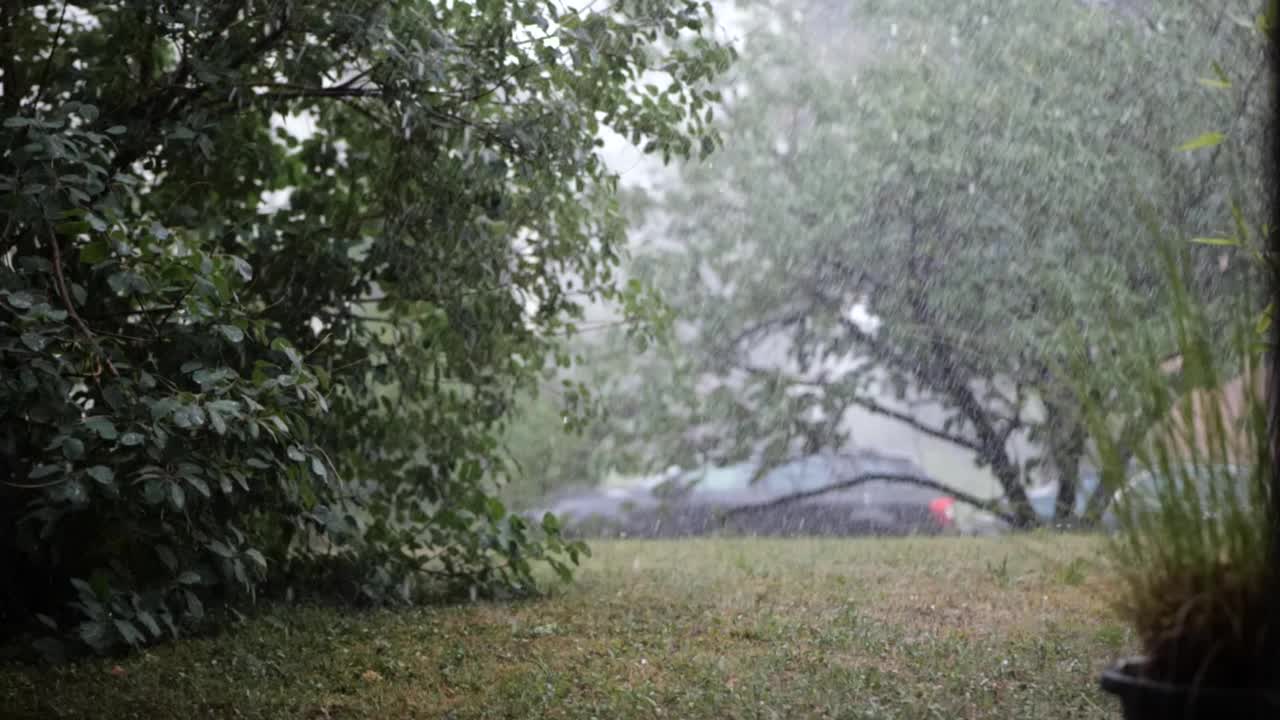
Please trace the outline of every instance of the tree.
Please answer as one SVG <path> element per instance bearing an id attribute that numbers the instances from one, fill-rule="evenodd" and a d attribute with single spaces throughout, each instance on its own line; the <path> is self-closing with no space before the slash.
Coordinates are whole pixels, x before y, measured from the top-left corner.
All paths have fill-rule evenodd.
<path id="1" fill-rule="evenodd" d="M 1237 186 L 1245 215 L 1262 211 L 1258 158 L 1220 148 L 1202 137 L 1174 150 L 1205 125 L 1256 138 L 1262 134 L 1264 58 L 1250 50 L 1234 8 L 1168 2 L 1135 20 L 1065 1 L 932 3 L 883 1 L 860 3 L 850 20 L 853 42 L 825 47 L 834 7 L 823 3 L 779 3 L 781 32 L 752 41 L 719 125 L 729 140 L 725 151 L 685 172 L 685 183 L 663 201 L 667 234 L 683 246 L 644 257 L 673 307 L 687 320 L 684 388 L 701 386 L 706 403 L 694 419 L 702 452 L 723 457 L 761 451 L 768 458 L 847 442 L 840 424 L 850 408 L 862 408 L 963 448 L 993 473 L 1022 525 L 1037 522 L 1023 491 L 1030 469 L 1043 464 L 1060 478 L 1059 519 L 1075 508 L 1077 471 L 1086 451 L 1077 384 L 1066 376 L 1074 342 L 1102 350 L 1110 316 L 1137 323 L 1161 315 L 1160 274 L 1144 217 L 1162 218 L 1157 230 L 1187 237 L 1218 237 L 1231 222 L 1227 188 Z M 1227 255 L 1201 251 L 1195 268 L 1199 291 L 1208 297 L 1253 269 Z M 1193 94 L 1190 72 L 1240 88 L 1227 103 L 1211 93 Z M 1099 374 L 1089 391 L 1104 397 L 1123 391 L 1124 378 Z M 1020 435 L 1042 451 L 1020 464 L 1009 448 Z M 1104 485 L 1090 502 L 1096 512 L 1109 494 Z M 859 308 L 876 318 L 878 327 L 854 317 Z M 941 421 L 924 420 L 919 408 L 935 410 Z M 670 425 L 669 414 L 659 413 L 654 425 Z"/>
<path id="2" fill-rule="evenodd" d="M 587 301 L 617 301 L 641 318 L 643 292 L 615 280 L 625 234 L 612 177 L 596 155 L 599 130 L 609 126 L 667 158 L 709 152 L 719 136 L 703 119 L 708 82 L 732 57 L 705 32 L 709 7 L 688 1 L 645 0 L 574 11 L 548 1 L 452 3 L 420 0 L 8 3 L 0 10 L 2 266 L 0 287 L 0 627 L 25 630 L 37 618 L 98 648 L 148 642 L 203 617 L 205 604 L 236 602 L 264 590 L 332 588 L 367 601 L 411 600 L 426 590 L 529 588 L 533 561 L 546 560 L 565 576 L 583 548 L 561 543 L 551 523 L 539 531 L 507 513 L 481 480 L 505 473 L 496 438 L 515 396 L 556 356 Z"/>

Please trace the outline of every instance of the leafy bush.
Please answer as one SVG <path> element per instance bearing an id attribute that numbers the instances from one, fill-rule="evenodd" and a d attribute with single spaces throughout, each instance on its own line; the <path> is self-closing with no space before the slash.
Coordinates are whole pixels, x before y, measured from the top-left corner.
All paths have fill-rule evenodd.
<path id="1" fill-rule="evenodd" d="M 643 289 L 618 285 L 613 274 L 624 240 L 611 177 L 594 152 L 604 124 L 669 157 L 708 151 L 719 142 L 700 113 L 710 97 L 700 86 L 731 59 L 729 52 L 701 35 L 707 9 L 693 2 L 621 3 L 606 12 L 566 12 L 549 3 L 434 3 L 417 0 L 236 3 L 158 2 L 22 5 L 1 15 L 0 229 L 0 628 L 7 635 L 47 625 L 46 652 L 68 634 L 97 650 L 151 642 L 204 618 L 207 607 L 233 605 L 265 592 L 335 591 L 366 602 L 410 601 L 429 590 L 529 589 L 535 561 L 546 560 L 565 577 L 584 548 L 560 541 L 555 523 L 530 528 L 486 491 L 480 479 L 505 473 L 495 439 L 513 398 L 556 354 L 586 302 L 614 300 L 643 317 Z M 669 89 L 639 92 L 640 73 L 654 67 L 671 78 Z"/>

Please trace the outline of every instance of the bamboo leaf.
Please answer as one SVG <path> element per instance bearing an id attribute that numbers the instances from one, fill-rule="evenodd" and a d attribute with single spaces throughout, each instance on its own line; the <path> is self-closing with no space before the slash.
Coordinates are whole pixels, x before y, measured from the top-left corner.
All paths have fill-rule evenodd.
<path id="1" fill-rule="evenodd" d="M 1222 133 L 1217 131 L 1204 133 L 1194 138 L 1179 146 L 1176 150 L 1186 152 L 1211 147 L 1221 144 L 1226 136 Z"/>

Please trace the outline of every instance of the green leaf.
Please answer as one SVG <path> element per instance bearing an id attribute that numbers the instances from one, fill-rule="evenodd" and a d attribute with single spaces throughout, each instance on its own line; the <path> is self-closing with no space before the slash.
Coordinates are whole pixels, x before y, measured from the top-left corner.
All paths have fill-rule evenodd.
<path id="1" fill-rule="evenodd" d="M 263 570 L 267 569 L 268 565 L 265 557 L 257 548 L 250 548 L 245 551 L 245 555 L 249 557 Z"/>
<path id="2" fill-rule="evenodd" d="M 238 327 L 234 325 L 224 324 L 219 326 L 219 330 L 224 337 L 233 344 L 237 344 L 243 341 L 244 337 L 244 332 Z"/>
<path id="3" fill-rule="evenodd" d="M 86 427 L 97 434 L 101 439 L 108 440 L 115 440 L 118 436 L 117 430 L 113 422 L 108 417 L 102 416 L 97 416 L 84 419 L 84 423 Z"/>
<path id="4" fill-rule="evenodd" d="M 324 464 L 319 457 L 313 455 L 310 459 L 311 468 L 313 473 L 320 478 L 327 478 L 327 471 Z"/>
<path id="5" fill-rule="evenodd" d="M 126 270 L 110 274 L 107 279 L 108 285 L 115 294 L 125 296 L 140 295 L 149 291 L 149 285 L 147 279 L 134 272 Z"/>
<path id="6" fill-rule="evenodd" d="M 131 646 L 137 648 L 145 643 L 145 638 L 131 622 L 125 620 L 117 619 L 113 621 L 117 630 L 125 641 Z"/>
<path id="7" fill-rule="evenodd" d="M 21 340 L 26 347 L 34 352 L 40 352 L 48 345 L 48 338 L 40 334 L 33 332 L 26 332 L 21 335 Z"/>
<path id="8" fill-rule="evenodd" d="M 1199 237 L 1192 238 L 1190 242 L 1198 244 L 1217 246 L 1239 246 L 1239 241 L 1233 238 L 1211 237 Z"/>
<path id="9" fill-rule="evenodd" d="M 215 369 L 201 369 L 192 373 L 192 379 L 204 388 L 235 377 L 234 372 L 227 368 L 219 368 Z"/>
<path id="10" fill-rule="evenodd" d="M 1192 151 L 1218 145 L 1225 139 L 1225 134 L 1218 132 L 1207 132 L 1184 143 L 1176 148 L 1179 151 Z"/>
<path id="11" fill-rule="evenodd" d="M 146 611 L 139 611 L 136 617 L 139 622 L 144 625 L 151 634 L 153 639 L 159 639 L 163 634 L 162 630 L 152 614 Z"/>
<path id="12" fill-rule="evenodd" d="M 178 561 L 176 556 L 172 549 L 166 545 L 158 545 L 154 548 L 161 562 L 171 571 L 175 571 L 178 566 Z"/>
<path id="13" fill-rule="evenodd" d="M 105 133 L 112 135 L 120 135 L 124 134 L 128 129 L 124 126 L 120 125 L 116 125 L 106 129 Z"/>
<path id="14" fill-rule="evenodd" d="M 91 584 L 80 578 L 72 578 L 68 581 L 82 598 L 95 598 L 99 596 Z"/>
<path id="15" fill-rule="evenodd" d="M 205 415 L 201 408 L 197 405 L 186 405 L 175 410 L 173 416 L 175 424 L 179 427 L 185 429 L 194 429 L 203 426 L 205 419 Z"/>
<path id="16" fill-rule="evenodd" d="M 27 478 L 33 481 L 41 480 L 60 472 L 62 469 L 62 465 L 46 464 L 36 465 Z"/>
<path id="17" fill-rule="evenodd" d="M 126 432 L 121 436 L 119 441 L 121 445 L 130 447 L 139 445 L 144 442 L 144 436 L 136 432 Z"/>
<path id="18" fill-rule="evenodd" d="M 110 647 L 111 643 L 108 634 L 108 627 L 105 623 L 96 621 L 89 621 L 81 624 L 78 628 L 78 634 L 82 641 L 95 650 L 100 651 L 105 651 Z"/>
<path id="19" fill-rule="evenodd" d="M 241 258 L 235 256 L 231 256 L 231 261 L 234 269 L 244 282 L 249 282 L 252 278 L 252 268 L 250 264 Z"/>
<path id="20" fill-rule="evenodd" d="M 1265 335 L 1271 326 L 1275 304 L 1273 300 L 1261 311 L 1255 324 L 1255 333 L 1258 335 Z"/>
<path id="21" fill-rule="evenodd" d="M 201 477 L 197 475 L 186 475 L 184 476 L 188 483 L 204 496 L 207 498 L 211 497 L 211 491 L 206 481 Z"/>
<path id="22" fill-rule="evenodd" d="M 18 309 L 28 309 L 32 307 L 34 302 L 31 293 L 24 291 L 10 293 L 8 296 L 8 301 L 11 306 Z"/>
<path id="23" fill-rule="evenodd" d="M 74 461 L 83 457 L 85 446 L 82 440 L 74 437 L 68 437 L 63 440 L 62 445 L 63 455 L 69 460 Z"/>
<path id="24" fill-rule="evenodd" d="M 103 465 L 96 465 L 89 468 L 87 472 L 94 480 L 103 485 L 108 485 L 113 482 L 115 475 L 112 469 Z"/>
<path id="25" fill-rule="evenodd" d="M 559 520 L 556 515 L 550 512 L 544 514 L 542 521 L 542 527 L 544 531 L 550 534 L 555 534 L 559 533 L 561 526 Z"/>
<path id="26" fill-rule="evenodd" d="M 217 540 L 215 540 L 208 543 L 207 547 L 216 554 L 224 558 L 229 559 L 235 557 L 234 551 L 224 542 Z"/>
<path id="27" fill-rule="evenodd" d="M 198 620 L 203 618 L 204 614 L 204 609 L 202 604 L 197 595 L 189 589 L 184 591 L 188 612 L 192 618 Z"/>
<path id="28" fill-rule="evenodd" d="M 164 502 L 166 495 L 166 488 L 169 483 L 158 480 L 153 478 L 146 481 L 144 485 L 144 501 L 149 505 L 158 505 Z"/>
<path id="29" fill-rule="evenodd" d="M 105 240 L 97 240 L 87 244 L 81 248 L 79 255 L 80 262 L 84 264 L 92 266 L 102 262 L 109 258 L 111 254 L 109 243 Z"/>
<path id="30" fill-rule="evenodd" d="M 73 236 L 88 232 L 90 228 L 89 224 L 85 221 L 69 221 L 56 224 L 54 228 L 57 234 L 65 236 Z"/>
<path id="31" fill-rule="evenodd" d="M 189 570 L 183 572 L 178 576 L 177 581 L 178 583 L 186 585 L 198 585 L 201 581 L 200 576 L 194 572 Z"/>
<path id="32" fill-rule="evenodd" d="M 169 498 L 171 503 L 175 509 L 180 511 L 184 509 L 185 505 L 185 493 L 178 482 L 168 482 Z"/>
<path id="33" fill-rule="evenodd" d="M 210 407 L 207 414 L 209 418 L 210 424 L 217 435 L 224 436 L 227 430 L 227 425 L 221 414 Z"/>

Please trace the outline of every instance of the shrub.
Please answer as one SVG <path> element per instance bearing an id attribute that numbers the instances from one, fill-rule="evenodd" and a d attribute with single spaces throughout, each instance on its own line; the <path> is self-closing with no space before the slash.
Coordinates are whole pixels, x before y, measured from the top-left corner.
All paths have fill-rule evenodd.
<path id="1" fill-rule="evenodd" d="M 47 625 L 46 651 L 68 635 L 98 650 L 150 642 L 263 592 L 332 590 L 368 602 L 411 601 L 427 590 L 526 590 L 532 586 L 532 563 L 544 560 L 565 576 L 584 548 L 560 542 L 554 523 L 529 528 L 486 491 L 480 479 L 503 476 L 496 438 L 514 397 L 553 358 L 587 302 L 618 300 L 642 320 L 641 288 L 620 285 L 613 274 L 624 239 L 611 176 L 594 152 L 604 123 L 667 157 L 709 151 L 719 140 L 703 123 L 704 81 L 730 61 L 729 52 L 703 36 L 704 8 L 692 2 L 621 3 L 606 12 L 564 12 L 540 2 L 458 4 L 421 0 L 218 3 L 156 1 L 21 5 L 0 14 L 0 148 L 0 568 L 0 624 L 7 635 Z M 638 89 L 641 71 L 659 67 L 673 82 L 662 92 Z"/>

